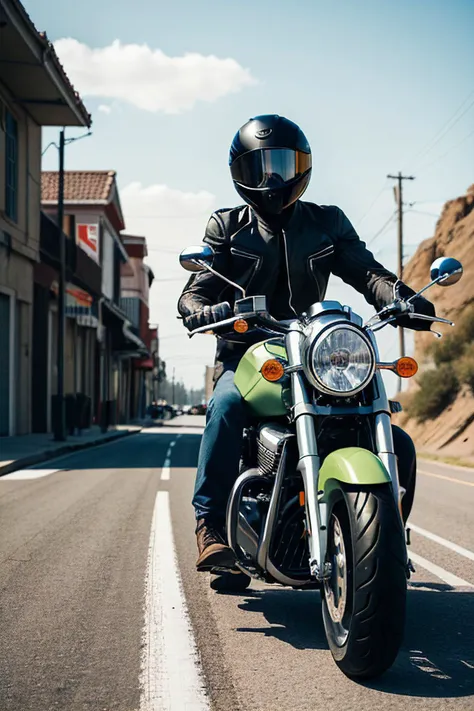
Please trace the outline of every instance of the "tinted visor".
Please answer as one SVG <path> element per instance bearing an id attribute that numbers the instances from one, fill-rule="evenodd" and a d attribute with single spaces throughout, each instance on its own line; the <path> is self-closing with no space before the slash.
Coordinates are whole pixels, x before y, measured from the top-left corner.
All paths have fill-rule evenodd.
<path id="1" fill-rule="evenodd" d="M 246 153 L 235 160 L 231 167 L 232 178 L 241 185 L 251 188 L 271 188 L 276 187 L 300 177 L 311 168 L 311 154 L 284 148 L 269 148 L 256 150 Z"/>

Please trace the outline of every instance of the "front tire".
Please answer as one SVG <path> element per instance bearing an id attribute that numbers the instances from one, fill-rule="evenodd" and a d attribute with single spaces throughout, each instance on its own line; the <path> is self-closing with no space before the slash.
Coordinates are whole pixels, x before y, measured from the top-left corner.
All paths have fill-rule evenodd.
<path id="1" fill-rule="evenodd" d="M 347 490 L 340 489 L 332 509 L 328 530 L 328 559 L 332 565 L 332 577 L 323 586 L 323 618 L 329 647 L 338 667 L 350 678 L 369 679 L 381 675 L 393 664 L 403 640 L 407 592 L 406 551 L 403 529 L 390 486 L 380 485 Z"/>

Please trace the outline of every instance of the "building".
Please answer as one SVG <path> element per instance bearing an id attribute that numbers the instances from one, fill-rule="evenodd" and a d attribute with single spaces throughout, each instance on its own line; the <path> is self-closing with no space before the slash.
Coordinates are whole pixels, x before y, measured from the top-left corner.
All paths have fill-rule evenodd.
<path id="1" fill-rule="evenodd" d="M 82 427 L 89 426 L 97 406 L 98 380 L 96 346 L 99 323 L 98 316 L 98 306 L 102 292 L 102 268 L 80 248 L 69 234 L 65 234 L 66 256 L 66 290 L 65 305 L 66 319 L 64 385 L 67 396 L 66 405 L 67 415 L 70 420 L 71 397 L 79 394 L 85 402 Z M 40 234 L 40 261 L 34 267 L 33 358 L 32 399 L 35 404 L 32 415 L 32 432 L 48 432 L 53 429 L 54 399 L 57 389 L 57 300 L 60 263 L 58 226 L 47 214 L 41 213 Z"/>
<path id="2" fill-rule="evenodd" d="M 143 359 L 149 357 L 149 351 L 140 333 L 121 307 L 121 272 L 133 273 L 133 265 L 119 233 L 125 228 L 114 171 L 66 171 L 64 183 L 64 218 L 63 229 L 66 235 L 69 253 L 77 255 L 74 265 L 68 263 L 65 350 L 65 392 L 71 402 L 76 398 L 90 408 L 92 420 L 105 426 L 124 419 L 129 413 L 131 358 Z M 42 208 L 47 219 L 55 220 L 57 211 L 58 172 L 42 172 Z M 49 294 L 47 306 L 53 335 L 55 331 L 55 275 L 49 273 L 49 283 L 43 283 Z M 56 378 L 52 372 L 49 397 L 54 399 Z M 94 284 L 84 273 L 88 271 L 94 278 Z M 78 266 L 87 264 L 88 268 L 78 270 Z M 40 319 L 44 324 L 45 316 L 44 310 Z"/>
<path id="3" fill-rule="evenodd" d="M 33 404 L 31 383 L 32 375 L 34 272 L 39 259 L 40 236 L 41 126 L 90 126 L 91 119 L 78 95 L 69 81 L 46 35 L 38 32 L 18 0 L 0 0 L 0 275 L 0 411 L 0 436 L 29 433 L 31 429 Z"/>
<path id="4" fill-rule="evenodd" d="M 128 402 L 120 402 L 120 420 L 125 422 L 130 419 L 144 416 L 147 407 L 151 402 L 147 393 L 151 392 L 149 375 L 155 367 L 155 361 L 151 354 L 155 350 L 152 346 L 152 339 L 157 338 L 157 329 L 151 330 L 149 324 L 149 291 L 154 279 L 152 269 L 143 262 L 148 255 L 145 237 L 122 234 L 121 237 L 129 258 L 128 263 L 122 265 L 122 280 L 121 306 L 131 324 L 131 328 L 146 346 L 149 357 L 128 359 L 128 371 L 123 371 L 123 377 L 127 379 L 129 387 L 124 386 L 123 391 L 131 393 Z"/>

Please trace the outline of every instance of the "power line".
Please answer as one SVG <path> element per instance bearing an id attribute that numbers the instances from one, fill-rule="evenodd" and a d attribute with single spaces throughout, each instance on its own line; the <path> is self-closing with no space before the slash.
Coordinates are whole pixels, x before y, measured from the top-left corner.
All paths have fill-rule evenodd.
<path id="1" fill-rule="evenodd" d="M 454 145 L 449 148 L 445 153 L 438 157 L 430 163 L 424 166 L 421 166 L 420 171 L 424 171 L 438 162 L 444 159 L 449 153 L 457 148 L 467 140 L 474 134 L 474 128 L 460 141 Z"/>
<path id="2" fill-rule="evenodd" d="M 415 161 L 416 161 L 428 154 L 453 127 L 470 109 L 474 104 L 474 100 L 466 107 L 462 113 L 458 116 L 459 111 L 462 111 L 465 105 L 474 94 L 474 89 L 469 92 L 468 95 L 457 109 L 435 134 L 420 150 L 412 159 L 410 163 L 411 167 Z"/>
<path id="3" fill-rule="evenodd" d="M 356 227 L 358 228 L 362 223 L 371 211 L 383 193 L 387 188 L 386 181 L 385 182 L 381 189 L 369 206 L 366 211 L 357 223 Z"/>
<path id="4" fill-rule="evenodd" d="M 390 216 L 389 218 L 384 224 L 370 240 L 367 244 L 367 247 L 371 246 L 375 241 L 385 230 L 393 220 L 396 213 L 396 211 L 394 211 Z"/>
<path id="5" fill-rule="evenodd" d="M 406 213 L 414 213 L 438 218 L 440 217 L 440 213 L 434 213 L 426 211 L 418 210 L 414 209 L 410 209 L 406 211 L 408 212 Z"/>
<path id="6" fill-rule="evenodd" d="M 474 99 L 468 106 L 444 132 L 431 146 L 427 152 L 422 156 L 425 157 L 428 153 L 432 151 L 433 149 L 461 119 L 474 105 Z"/>

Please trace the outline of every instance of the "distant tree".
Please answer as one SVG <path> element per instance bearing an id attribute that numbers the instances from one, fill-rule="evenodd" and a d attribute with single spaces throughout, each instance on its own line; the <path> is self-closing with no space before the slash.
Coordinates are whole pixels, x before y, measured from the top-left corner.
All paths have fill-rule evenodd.
<path id="1" fill-rule="evenodd" d="M 172 382 L 169 378 L 165 377 L 160 384 L 159 389 L 159 395 L 160 399 L 165 399 L 169 404 L 186 405 L 193 405 L 200 404 L 204 398 L 204 388 L 187 388 L 182 381 L 175 382 L 174 391 L 174 401 L 173 398 L 173 386 Z"/>

